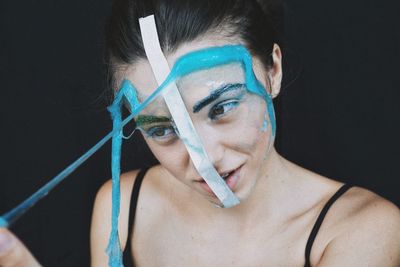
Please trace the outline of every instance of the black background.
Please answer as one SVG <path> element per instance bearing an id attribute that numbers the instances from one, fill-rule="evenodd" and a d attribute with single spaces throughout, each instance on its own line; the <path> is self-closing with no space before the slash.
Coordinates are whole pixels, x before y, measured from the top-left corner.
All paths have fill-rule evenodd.
<path id="1" fill-rule="evenodd" d="M 397 1 L 359 0 L 347 1 L 287 0 L 286 8 L 285 84 L 281 96 L 276 100 L 279 125 L 277 148 L 287 158 L 307 168 L 337 180 L 354 183 L 370 189 L 400 205 L 398 167 L 400 163 L 399 125 L 400 120 L 399 89 L 400 34 Z M 105 20 L 110 11 L 110 1 L 91 0 L 21 1 L 1 0 L 0 5 L 0 111 L 1 124 L 0 214 L 6 212 L 28 196 L 93 145 L 112 128 L 106 108 L 107 101 L 105 89 L 103 53 L 104 48 L 103 31 Z M 107 145 L 15 224 L 12 228 L 45 266 L 89 266 L 89 229 L 92 204 L 97 189 L 110 175 L 110 145 Z M 123 170 L 136 168 L 153 161 L 151 156 L 137 137 L 124 144 Z"/>

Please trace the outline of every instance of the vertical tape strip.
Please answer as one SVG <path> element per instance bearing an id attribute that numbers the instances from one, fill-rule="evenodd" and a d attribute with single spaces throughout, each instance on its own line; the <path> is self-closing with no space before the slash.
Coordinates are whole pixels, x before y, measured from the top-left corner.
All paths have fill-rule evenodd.
<path id="1" fill-rule="evenodd" d="M 178 89 L 173 82 L 164 92 L 163 96 L 173 118 L 182 140 L 197 170 L 218 198 L 224 207 L 231 207 L 239 204 L 239 200 L 230 189 L 215 169 L 209 159 L 191 120 Z M 158 84 L 161 85 L 167 77 L 170 72 L 169 66 L 160 46 L 154 15 L 139 19 L 143 42 L 146 54 Z"/>

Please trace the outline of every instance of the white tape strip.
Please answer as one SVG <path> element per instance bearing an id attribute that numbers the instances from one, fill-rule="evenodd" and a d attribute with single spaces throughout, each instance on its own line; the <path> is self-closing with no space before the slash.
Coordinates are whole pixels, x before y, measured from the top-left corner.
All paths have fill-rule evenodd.
<path id="1" fill-rule="evenodd" d="M 239 200 L 230 189 L 225 182 L 220 176 L 211 163 L 209 159 L 191 120 L 182 98 L 175 84 L 171 84 L 162 94 L 173 118 L 182 140 L 197 170 L 218 198 L 224 207 L 231 207 L 239 204 Z M 155 22 L 154 15 L 139 19 L 143 42 L 146 54 L 158 84 L 161 85 L 166 79 L 170 71 L 168 63 L 161 49 Z"/>

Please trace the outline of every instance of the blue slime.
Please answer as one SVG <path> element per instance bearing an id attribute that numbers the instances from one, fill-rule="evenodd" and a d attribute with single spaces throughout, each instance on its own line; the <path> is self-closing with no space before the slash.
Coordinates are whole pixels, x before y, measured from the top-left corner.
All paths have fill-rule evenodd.
<path id="1" fill-rule="evenodd" d="M 120 165 L 122 138 L 123 138 L 122 129 L 162 92 L 169 84 L 174 82 L 178 78 L 193 72 L 235 62 L 240 62 L 245 71 L 246 85 L 249 91 L 262 97 L 265 99 L 272 127 L 272 135 L 275 136 L 276 129 L 275 116 L 272 100 L 270 95 L 256 78 L 252 68 L 252 57 L 245 47 L 238 45 L 227 45 L 229 46 L 214 47 L 189 53 L 177 60 L 171 72 L 163 83 L 142 103 L 139 102 L 136 90 L 129 80 L 124 80 L 117 94 L 113 103 L 109 108 L 113 122 L 113 130 L 83 155 L 52 179 L 35 193 L 9 212 L 0 217 L 0 227 L 8 227 L 46 195 L 111 139 L 112 139 L 112 157 L 111 161 L 112 175 L 112 225 L 107 252 L 109 256 L 109 267 L 123 267 L 122 254 L 118 232 L 118 220 L 120 209 Z M 128 107 L 131 113 L 125 120 L 122 120 L 121 110 L 124 98 L 128 103 Z"/>

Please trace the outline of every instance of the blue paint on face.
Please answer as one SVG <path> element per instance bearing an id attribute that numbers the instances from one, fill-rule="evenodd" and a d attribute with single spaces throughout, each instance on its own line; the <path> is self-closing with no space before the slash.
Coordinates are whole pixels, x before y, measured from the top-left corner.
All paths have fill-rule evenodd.
<path id="1" fill-rule="evenodd" d="M 276 123 L 272 97 L 257 79 L 253 71 L 252 56 L 244 46 L 240 45 L 226 45 L 228 46 L 214 47 L 192 52 L 185 55 L 178 59 L 170 73 L 164 82 L 158 87 L 156 91 L 161 91 L 168 87 L 168 85 L 175 81 L 179 78 L 194 72 L 209 69 L 217 66 L 240 62 L 245 72 L 246 87 L 250 92 L 260 96 L 265 100 L 267 107 L 267 111 L 269 115 L 272 131 L 272 136 L 275 137 L 276 131 Z M 128 90 L 135 92 L 131 94 L 130 102 L 136 105 L 135 103 L 139 103 L 136 90 L 129 82 L 131 90 Z M 136 94 L 136 99 L 133 98 Z M 126 87 L 122 87 L 123 90 Z"/>
<path id="2" fill-rule="evenodd" d="M 259 95 L 265 100 L 267 108 L 266 112 L 269 116 L 272 129 L 272 136 L 275 137 L 276 129 L 275 114 L 271 95 L 267 91 L 257 79 L 253 71 L 252 62 L 252 57 L 245 47 L 238 45 L 227 45 L 229 46 L 214 47 L 189 53 L 178 59 L 170 73 L 164 82 L 141 104 L 139 101 L 137 91 L 130 81 L 124 80 L 117 94 L 113 103 L 109 108 L 113 121 L 112 154 L 112 227 L 107 252 L 109 256 L 109 266 L 114 267 L 122 267 L 122 253 L 118 236 L 118 220 L 120 209 L 120 168 L 121 148 L 123 135 L 122 130 L 122 119 L 121 110 L 123 99 L 127 100 L 131 112 L 140 113 L 139 106 L 143 109 L 146 105 L 153 101 L 170 83 L 174 82 L 179 78 L 196 71 L 204 70 L 218 66 L 237 62 L 241 63 L 245 73 L 246 87 L 250 92 Z M 268 122 L 265 117 L 263 129 L 267 130 Z"/>
<path id="3" fill-rule="evenodd" d="M 262 132 L 266 132 L 268 127 L 268 121 L 266 117 L 264 119 L 263 125 L 261 130 Z M 267 115 L 268 114 L 264 115 L 267 116 Z"/>
<path id="4" fill-rule="evenodd" d="M 128 102 L 130 110 L 135 110 L 140 104 L 138 97 L 137 91 L 130 81 L 128 80 L 124 80 L 122 84 L 121 89 L 119 93 L 123 94 Z"/>

